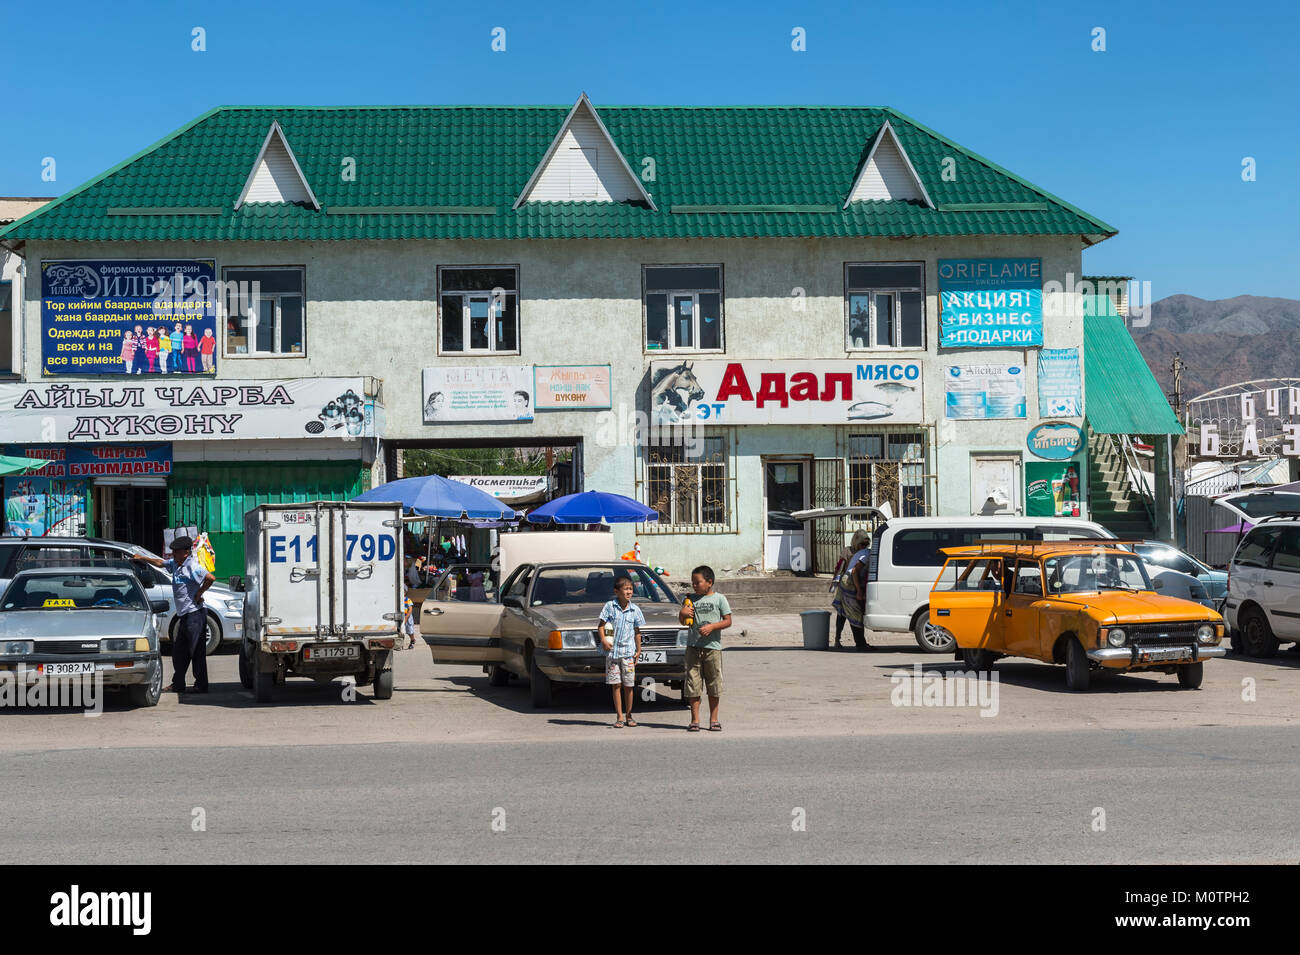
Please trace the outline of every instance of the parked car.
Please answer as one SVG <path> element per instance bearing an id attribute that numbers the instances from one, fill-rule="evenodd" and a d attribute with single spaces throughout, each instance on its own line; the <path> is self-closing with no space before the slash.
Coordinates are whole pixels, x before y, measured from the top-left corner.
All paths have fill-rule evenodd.
<path id="1" fill-rule="evenodd" d="M 94 538 L 38 538 L 0 537 L 0 589 L 20 570 L 47 567 L 92 566 L 134 568 L 151 600 L 165 600 L 168 606 L 164 619 L 158 623 L 161 641 L 170 642 L 176 623 L 173 615 L 174 601 L 170 575 L 166 571 L 133 559 L 138 555 L 151 553 L 138 545 Z M 207 632 L 207 654 L 215 653 L 224 642 L 236 642 L 241 638 L 244 595 L 215 583 L 204 595 Z"/>
<path id="2" fill-rule="evenodd" d="M 946 563 L 929 596 L 931 624 L 951 634 L 968 667 L 985 671 L 1000 657 L 1013 656 L 1066 665 L 1066 685 L 1073 690 L 1087 690 L 1094 670 L 1175 672 L 1181 687 L 1194 689 L 1202 684 L 1204 659 L 1223 656 L 1224 622 L 1217 612 L 1190 602 L 1156 593 L 1141 559 L 1121 547 L 1097 542 L 1049 542 L 1022 544 L 990 544 L 944 549 Z"/>
<path id="3" fill-rule="evenodd" d="M 492 686 L 504 686 L 512 675 L 530 680 L 532 705 L 540 708 L 552 703 L 554 683 L 605 683 L 605 657 L 597 637 L 598 616 L 605 603 L 614 597 L 614 579 L 623 575 L 633 579 L 633 599 L 647 619 L 637 669 L 638 679 L 649 677 L 678 689 L 683 681 L 686 632 L 678 621 L 679 602 L 665 582 L 651 568 L 639 563 L 618 561 L 586 562 L 523 563 L 515 568 L 492 599 L 470 600 L 448 599 L 438 600 L 438 590 L 425 601 L 421 615 L 421 634 L 436 664 L 471 664 L 484 666 Z M 569 537 L 565 534 L 532 535 L 545 545 L 545 536 Z"/>
<path id="4" fill-rule="evenodd" d="M 168 611 L 164 601 L 150 599 L 131 570 L 96 567 L 20 570 L 0 596 L 0 660 L 24 682 L 99 675 L 107 687 L 126 687 L 135 706 L 155 706 L 161 696 L 163 673 L 155 617 Z"/>
<path id="5" fill-rule="evenodd" d="M 1234 647 L 1247 656 L 1266 658 L 1274 656 L 1281 644 L 1300 641 L 1300 524 L 1293 518 L 1266 518 L 1247 532 L 1229 563 L 1229 586 L 1224 608 L 1225 617 L 1234 631 Z"/>
<path id="6" fill-rule="evenodd" d="M 1160 541 L 1141 541 L 1134 544 L 1133 549 L 1147 562 L 1149 569 L 1164 568 L 1193 578 L 1202 585 L 1207 598 L 1219 603 L 1227 593 L 1228 573 L 1216 570 L 1174 546 Z"/>
<path id="7" fill-rule="evenodd" d="M 919 647 L 930 653 L 952 653 L 955 647 L 950 635 L 929 625 L 928 593 L 943 563 L 942 548 L 975 544 L 979 540 L 1012 540 L 1035 541 L 1076 538 L 1105 539 L 1115 535 L 1097 523 L 1077 518 L 1024 517 L 1006 516 L 896 517 L 877 527 L 866 571 L 865 627 L 875 631 L 912 633 Z"/>

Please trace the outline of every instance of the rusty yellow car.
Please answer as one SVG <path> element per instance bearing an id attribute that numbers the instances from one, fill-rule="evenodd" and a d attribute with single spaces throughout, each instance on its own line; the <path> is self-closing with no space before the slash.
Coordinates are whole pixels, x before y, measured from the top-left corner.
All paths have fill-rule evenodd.
<path id="1" fill-rule="evenodd" d="M 1140 556 L 1107 540 L 1039 543 L 985 541 L 975 545 L 943 549 L 946 563 L 930 594 L 930 623 L 952 634 L 964 662 L 973 669 L 986 670 L 1000 657 L 1019 657 L 1065 665 L 1067 686 L 1072 690 L 1087 690 L 1094 672 L 1156 671 L 1176 674 L 1181 687 L 1193 689 L 1201 686 L 1204 660 L 1224 655 L 1225 624 L 1218 613 L 1192 601 L 1161 595 L 1159 581 L 1153 583 Z"/>

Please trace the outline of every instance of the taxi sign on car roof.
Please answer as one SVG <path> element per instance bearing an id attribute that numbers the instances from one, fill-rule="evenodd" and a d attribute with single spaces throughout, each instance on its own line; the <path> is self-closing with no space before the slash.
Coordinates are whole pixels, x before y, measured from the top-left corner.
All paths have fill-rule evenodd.
<path id="1" fill-rule="evenodd" d="M 75 608 L 76 605 L 74 600 L 69 598 L 53 598 L 44 600 L 43 608 L 47 608 L 68 607 Z"/>

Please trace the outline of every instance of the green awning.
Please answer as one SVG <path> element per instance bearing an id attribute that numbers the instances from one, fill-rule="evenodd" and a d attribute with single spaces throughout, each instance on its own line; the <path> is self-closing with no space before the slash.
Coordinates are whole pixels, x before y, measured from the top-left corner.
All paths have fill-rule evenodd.
<path id="1" fill-rule="evenodd" d="M 0 475 L 19 475 L 41 470 L 49 464 L 49 460 L 41 459 L 33 459 L 25 457 L 9 456 L 0 455 Z"/>
<path id="2" fill-rule="evenodd" d="M 1180 435 L 1184 432 L 1158 382 L 1150 370 L 1121 317 L 1117 313 L 1109 296 L 1084 296 L 1084 350 L 1085 406 L 1087 422 L 1093 432 L 1106 434 L 1153 435 L 1165 434 Z"/>

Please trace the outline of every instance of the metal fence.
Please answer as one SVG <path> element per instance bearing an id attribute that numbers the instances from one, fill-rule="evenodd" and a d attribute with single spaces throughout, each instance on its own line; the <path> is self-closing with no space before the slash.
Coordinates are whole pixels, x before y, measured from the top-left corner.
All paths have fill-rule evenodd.
<path id="1" fill-rule="evenodd" d="M 1210 497 L 1187 495 L 1182 500 L 1183 517 L 1186 530 L 1185 550 L 1206 563 L 1216 567 L 1226 566 L 1235 550 L 1239 536 L 1234 533 L 1214 533 L 1219 528 L 1223 528 L 1239 523 L 1234 515 L 1226 509 L 1214 506 Z"/>

